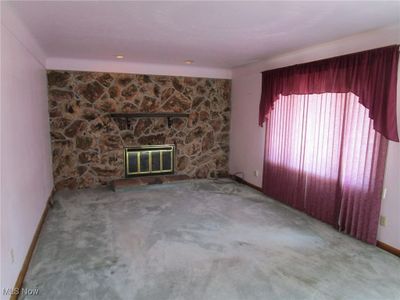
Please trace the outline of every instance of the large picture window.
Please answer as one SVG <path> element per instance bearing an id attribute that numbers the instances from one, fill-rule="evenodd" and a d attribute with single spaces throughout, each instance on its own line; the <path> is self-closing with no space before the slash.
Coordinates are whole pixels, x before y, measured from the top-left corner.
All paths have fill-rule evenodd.
<path id="1" fill-rule="evenodd" d="M 396 122 L 397 71 L 399 54 L 397 45 L 386 47 L 328 59 L 262 72 L 262 93 L 260 101 L 259 124 L 266 123 L 265 155 L 263 177 L 263 192 L 273 198 L 305 212 L 357 238 L 372 244 L 376 243 L 377 232 L 388 140 L 399 141 Z"/>
<path id="2" fill-rule="evenodd" d="M 320 94 L 280 96 L 269 116 L 266 125 L 266 140 L 263 188 L 267 195 L 291 205 L 341 229 L 346 231 L 346 222 L 367 222 L 361 218 L 350 218 L 352 214 L 363 213 L 365 218 L 370 217 L 365 206 L 371 198 L 380 197 L 381 182 L 373 179 L 383 170 L 387 140 L 374 130 L 372 122 L 368 115 L 368 110 L 359 103 L 357 96 L 352 93 L 324 93 Z"/>

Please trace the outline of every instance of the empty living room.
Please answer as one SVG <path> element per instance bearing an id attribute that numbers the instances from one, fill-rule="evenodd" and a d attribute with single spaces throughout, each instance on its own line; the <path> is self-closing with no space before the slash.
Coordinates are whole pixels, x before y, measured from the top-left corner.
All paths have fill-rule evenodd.
<path id="1" fill-rule="evenodd" d="M 400 1 L 32 1 L 1 1 L 1 152 L 1 211 L 0 283 L 2 300 L 98 300 L 144 299 L 149 300 L 400 300 L 400 80 L 399 73 L 400 27 Z"/>

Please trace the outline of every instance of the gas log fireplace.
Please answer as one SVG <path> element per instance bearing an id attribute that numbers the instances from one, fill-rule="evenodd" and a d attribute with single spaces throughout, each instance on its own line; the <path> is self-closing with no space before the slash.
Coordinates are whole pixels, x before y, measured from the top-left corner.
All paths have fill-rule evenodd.
<path id="1" fill-rule="evenodd" d="M 168 145 L 150 145 L 134 147 L 127 147 L 124 149 L 125 167 L 125 176 L 126 178 L 138 176 L 169 174 L 174 174 L 175 156 L 175 145 Z"/>

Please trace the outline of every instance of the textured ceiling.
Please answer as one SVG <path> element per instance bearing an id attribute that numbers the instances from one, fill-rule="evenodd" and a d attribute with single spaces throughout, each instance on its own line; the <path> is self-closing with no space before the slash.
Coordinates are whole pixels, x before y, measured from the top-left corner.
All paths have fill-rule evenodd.
<path id="1" fill-rule="evenodd" d="M 195 60 L 195 65 L 228 68 L 256 61 L 270 56 L 347 36 L 400 22 L 400 2 L 354 2 L 350 1 L 336 2 L 175 2 L 63 2 L 38 2 L 31 1 L 7 3 L 14 12 L 25 23 L 49 57 L 54 57 L 107 60 L 114 59 L 114 54 L 123 53 L 126 61 L 168 64 L 182 64 L 185 59 Z"/>

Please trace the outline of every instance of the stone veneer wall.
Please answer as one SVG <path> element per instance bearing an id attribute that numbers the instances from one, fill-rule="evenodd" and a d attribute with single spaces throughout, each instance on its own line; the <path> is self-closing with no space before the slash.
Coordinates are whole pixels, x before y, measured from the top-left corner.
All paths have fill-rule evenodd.
<path id="1" fill-rule="evenodd" d="M 228 171 L 230 100 L 231 80 L 167 76 L 65 71 L 48 71 L 49 107 L 53 162 L 53 171 L 56 188 L 82 188 L 106 184 L 111 180 L 124 177 L 123 154 L 123 146 L 176 143 L 177 147 L 176 173 L 201 178 L 225 175 Z M 189 118 L 174 118 L 172 126 L 168 128 L 166 118 L 147 118 L 133 119 L 129 125 L 122 119 L 114 119 L 109 116 L 109 112 L 190 112 Z"/>

